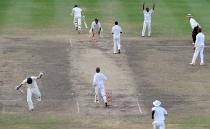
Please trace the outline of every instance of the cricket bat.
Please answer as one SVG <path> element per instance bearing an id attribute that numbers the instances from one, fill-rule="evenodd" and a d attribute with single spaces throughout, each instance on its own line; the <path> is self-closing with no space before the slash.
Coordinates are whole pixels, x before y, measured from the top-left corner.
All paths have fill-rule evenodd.
<path id="1" fill-rule="evenodd" d="M 83 20 L 86 30 L 88 28 L 85 18 L 85 16 L 83 16 Z"/>

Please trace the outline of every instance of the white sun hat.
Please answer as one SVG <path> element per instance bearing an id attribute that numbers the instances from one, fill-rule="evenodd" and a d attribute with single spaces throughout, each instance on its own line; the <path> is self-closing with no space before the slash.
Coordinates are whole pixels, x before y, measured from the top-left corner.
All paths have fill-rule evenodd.
<path id="1" fill-rule="evenodd" d="M 161 105 L 161 102 L 159 100 L 155 100 L 153 103 L 154 106 L 157 107 Z"/>
<path id="2" fill-rule="evenodd" d="M 192 14 L 187 14 L 186 18 L 187 17 L 193 17 Z"/>

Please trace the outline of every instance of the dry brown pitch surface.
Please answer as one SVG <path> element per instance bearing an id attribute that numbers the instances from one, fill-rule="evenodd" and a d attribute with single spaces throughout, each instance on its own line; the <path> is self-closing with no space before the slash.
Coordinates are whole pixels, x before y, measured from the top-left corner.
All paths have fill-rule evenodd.
<path id="1" fill-rule="evenodd" d="M 126 129 L 130 128 L 137 129 L 137 128 L 146 129 L 151 128 L 150 110 L 151 110 L 153 100 L 158 99 L 162 101 L 169 113 L 167 120 L 168 128 L 178 128 L 181 123 L 179 119 L 187 119 L 198 115 L 205 116 L 209 115 L 210 82 L 209 78 L 210 74 L 209 67 L 210 58 L 209 47 L 206 48 L 206 66 L 191 66 L 187 64 L 191 61 L 192 53 L 192 46 L 189 41 L 181 40 L 168 40 L 157 38 L 143 38 L 139 37 L 129 38 L 124 36 L 122 40 L 122 53 L 119 55 L 112 54 L 112 40 L 111 35 L 107 34 L 96 42 L 93 42 L 89 39 L 87 34 L 76 34 L 72 33 L 69 35 L 55 35 L 35 36 L 23 35 L 25 36 L 9 35 L 2 35 L 0 38 L 0 68 L 1 66 L 0 75 L 0 111 L 13 113 L 18 115 L 27 114 L 26 95 L 20 95 L 14 89 L 24 78 L 30 75 L 35 75 L 42 71 L 46 73 L 42 80 L 38 82 L 43 96 L 43 100 L 40 104 L 35 102 L 35 112 L 29 114 L 38 119 L 49 115 L 70 121 L 64 124 L 56 125 L 55 128 L 89 129 L 116 128 Z M 105 88 L 113 90 L 113 103 L 112 107 L 106 109 L 102 104 L 98 109 L 93 102 L 94 98 L 92 94 L 92 79 L 96 66 L 100 66 L 102 70 L 108 77 Z M 198 127 L 203 127 L 203 125 L 198 125 Z M 24 128 L 33 128 L 29 126 Z"/>

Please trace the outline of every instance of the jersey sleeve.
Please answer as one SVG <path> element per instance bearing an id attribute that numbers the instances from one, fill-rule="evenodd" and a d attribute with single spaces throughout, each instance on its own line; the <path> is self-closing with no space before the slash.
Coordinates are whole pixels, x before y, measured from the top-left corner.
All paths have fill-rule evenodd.
<path id="1" fill-rule="evenodd" d="M 94 75 L 92 85 L 95 86 L 96 84 L 96 75 Z"/>
<path id="2" fill-rule="evenodd" d="M 91 29 L 95 28 L 94 27 L 94 22 L 92 22 L 91 25 Z"/>
<path id="3" fill-rule="evenodd" d="M 99 28 L 101 28 L 101 23 L 99 21 L 98 24 Z"/>
<path id="4" fill-rule="evenodd" d="M 166 110 L 164 108 L 164 114 L 167 115 L 168 114 Z"/>
<path id="5" fill-rule="evenodd" d="M 102 75 L 104 80 L 107 80 L 108 79 L 103 73 Z"/>
<path id="6" fill-rule="evenodd" d="M 27 79 L 25 79 L 20 83 L 23 85 L 27 83 Z"/>
<path id="7" fill-rule="evenodd" d="M 73 7 L 71 14 L 73 17 L 74 15 L 74 9 Z"/>
<path id="8" fill-rule="evenodd" d="M 39 78 L 35 76 L 30 77 L 34 80 L 37 80 Z"/>

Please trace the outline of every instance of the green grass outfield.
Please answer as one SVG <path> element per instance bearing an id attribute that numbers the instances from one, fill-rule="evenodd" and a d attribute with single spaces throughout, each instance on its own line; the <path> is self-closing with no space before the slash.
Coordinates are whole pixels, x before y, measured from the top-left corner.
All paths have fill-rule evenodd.
<path id="1" fill-rule="evenodd" d="M 109 32 L 114 21 L 118 20 L 122 27 L 124 31 L 127 35 L 135 36 L 139 35 L 140 31 L 142 27 L 143 18 L 142 9 L 142 4 L 143 0 L 0 0 L 0 31 L 2 34 L 9 33 L 14 33 L 35 32 L 40 29 L 48 30 L 59 31 L 59 33 L 65 33 L 67 29 L 71 30 L 72 26 L 72 17 L 69 15 L 74 4 L 77 4 L 85 10 L 88 24 L 90 25 L 91 21 L 97 16 L 101 21 L 104 26 L 105 31 Z M 210 19 L 208 10 L 210 6 L 210 0 L 156 0 L 156 7 L 155 12 L 152 19 L 152 34 L 154 37 L 171 38 L 183 38 L 189 39 L 191 32 L 190 26 L 185 16 L 188 13 L 192 13 L 196 20 L 202 25 L 204 33 L 206 34 L 207 39 L 209 39 L 210 31 Z M 152 0 L 147 0 L 147 5 L 152 6 Z"/>

